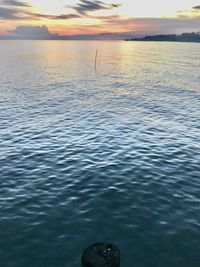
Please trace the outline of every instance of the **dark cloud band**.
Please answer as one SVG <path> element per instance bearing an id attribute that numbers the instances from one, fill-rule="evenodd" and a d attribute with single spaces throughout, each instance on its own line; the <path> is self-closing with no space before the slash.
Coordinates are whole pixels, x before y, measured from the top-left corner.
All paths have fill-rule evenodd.
<path id="1" fill-rule="evenodd" d="M 17 10 L 8 8 L 0 7 L 0 19 L 9 20 L 16 20 L 20 18 L 19 14 L 18 14 L 19 12 Z"/>
<path id="2" fill-rule="evenodd" d="M 78 13 L 83 14 L 87 14 L 85 13 L 95 11 L 102 10 L 110 10 L 114 8 L 116 8 L 120 6 L 119 4 L 107 4 L 103 2 L 98 0 L 94 1 L 86 0 L 81 0 L 78 4 L 72 7 L 70 8 L 72 8 L 78 12 Z"/>
<path id="3" fill-rule="evenodd" d="M 4 5 L 10 6 L 23 7 L 31 7 L 29 4 L 21 1 L 13 0 L 4 0 L 0 2 Z"/>
<path id="4" fill-rule="evenodd" d="M 80 17 L 80 15 L 76 14 L 68 14 L 52 15 L 48 15 L 39 13 L 35 13 L 22 9 L 14 8 L 0 7 L 0 20 L 27 20 L 38 20 L 42 19 L 57 20 L 66 20 L 75 19 Z"/>
<path id="5" fill-rule="evenodd" d="M 200 10 L 200 5 L 196 6 L 194 6 L 193 9 L 198 10 Z"/>

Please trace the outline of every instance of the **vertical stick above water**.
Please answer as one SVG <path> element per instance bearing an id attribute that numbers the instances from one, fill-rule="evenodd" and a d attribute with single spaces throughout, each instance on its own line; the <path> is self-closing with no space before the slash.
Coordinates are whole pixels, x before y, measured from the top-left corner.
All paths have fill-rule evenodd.
<path id="1" fill-rule="evenodd" d="M 96 49 L 95 60 L 95 64 L 94 65 L 96 71 L 97 62 L 98 50 L 99 49 Z"/>

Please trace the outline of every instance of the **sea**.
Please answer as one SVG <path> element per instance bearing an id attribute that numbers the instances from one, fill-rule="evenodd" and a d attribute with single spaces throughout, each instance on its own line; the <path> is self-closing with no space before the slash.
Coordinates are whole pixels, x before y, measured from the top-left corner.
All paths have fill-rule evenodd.
<path id="1" fill-rule="evenodd" d="M 81 254 L 87 246 L 97 242 L 111 242 L 118 246 L 121 252 L 121 267 L 200 267 L 200 44 L 193 43 L 101 41 L 0 41 L 0 267 L 81 267 Z M 94 59 L 97 50 L 96 66 Z"/>

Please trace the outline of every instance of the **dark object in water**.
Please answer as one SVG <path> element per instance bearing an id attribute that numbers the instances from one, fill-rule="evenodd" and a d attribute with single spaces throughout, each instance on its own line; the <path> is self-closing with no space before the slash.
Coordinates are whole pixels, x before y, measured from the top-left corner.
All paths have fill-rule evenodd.
<path id="1" fill-rule="evenodd" d="M 103 243 L 96 243 L 92 245 L 91 245 L 84 250 L 82 257 L 82 267 L 119 267 L 120 265 L 120 250 L 113 244 L 109 243 L 105 243 L 101 242 Z"/>

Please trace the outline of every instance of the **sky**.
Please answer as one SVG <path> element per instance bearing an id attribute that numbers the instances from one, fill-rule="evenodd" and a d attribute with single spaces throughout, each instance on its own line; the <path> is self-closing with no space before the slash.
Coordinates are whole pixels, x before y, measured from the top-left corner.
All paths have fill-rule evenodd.
<path id="1" fill-rule="evenodd" d="M 102 0 L 96 0 L 92 1 L 88 0 L 0 0 L 0 37 L 10 36 L 18 38 L 25 38 L 56 39 L 62 36 L 67 36 L 73 39 L 120 39 L 137 36 L 160 34 L 169 34 L 174 33 L 178 34 L 184 32 L 196 32 L 200 31 L 200 0 L 110 0 L 106 1 Z"/>

